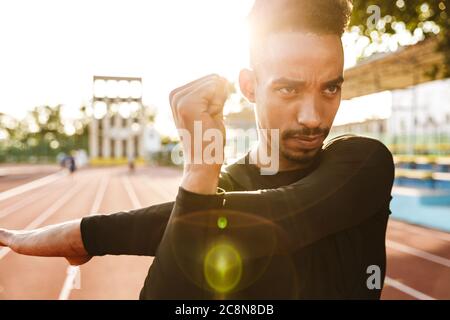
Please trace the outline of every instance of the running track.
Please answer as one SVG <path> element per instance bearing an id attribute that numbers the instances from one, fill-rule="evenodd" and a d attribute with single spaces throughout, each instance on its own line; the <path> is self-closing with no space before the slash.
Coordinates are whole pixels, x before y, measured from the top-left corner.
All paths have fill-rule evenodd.
<path id="1" fill-rule="evenodd" d="M 111 213 L 150 205 L 173 200 L 181 178 L 180 171 L 168 168 L 152 167 L 138 168 L 134 174 L 129 174 L 125 167 L 84 169 L 71 176 L 46 167 L 48 176 L 36 176 L 32 169 L 29 173 L 35 176 L 23 180 L 21 185 L 15 180 L 4 176 L 0 180 L 0 227 L 13 229 L 34 228 L 61 222 L 95 213 Z M 64 258 L 44 258 L 21 256 L 0 246 L 0 299 L 137 299 L 149 266 L 152 261 L 152 257 L 118 256 L 96 257 L 80 268 L 69 267 Z M 450 234 L 390 220 L 387 237 L 388 257 L 387 277 L 382 299 L 450 299 Z"/>

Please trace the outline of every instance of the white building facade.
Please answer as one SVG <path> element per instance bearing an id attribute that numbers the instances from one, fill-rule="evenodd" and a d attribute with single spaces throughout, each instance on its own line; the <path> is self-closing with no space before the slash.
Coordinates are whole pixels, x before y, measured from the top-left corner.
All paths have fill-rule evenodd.
<path id="1" fill-rule="evenodd" d="M 145 154 L 144 146 L 145 130 L 147 124 L 145 111 L 142 102 L 142 78 L 94 76 L 94 91 L 92 105 L 93 116 L 89 126 L 89 157 L 91 161 L 136 159 L 143 158 Z"/>
<path id="2" fill-rule="evenodd" d="M 386 106 L 375 105 L 371 108 L 374 110 L 366 120 L 336 124 L 333 128 L 329 138 L 345 133 L 353 133 L 371 136 L 379 139 L 396 149 L 400 153 L 450 153 L 450 79 L 444 79 L 425 83 L 405 89 L 391 91 L 389 101 L 382 102 L 388 104 L 391 111 L 378 117 L 374 116 L 377 108 L 386 108 Z M 360 103 L 355 103 L 353 109 L 346 109 L 342 112 L 352 113 L 366 107 L 362 99 Z M 361 98 L 355 98 L 356 102 Z"/>

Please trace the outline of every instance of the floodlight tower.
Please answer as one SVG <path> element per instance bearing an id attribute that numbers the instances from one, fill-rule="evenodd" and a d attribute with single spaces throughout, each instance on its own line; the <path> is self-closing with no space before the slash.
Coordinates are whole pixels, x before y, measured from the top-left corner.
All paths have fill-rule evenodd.
<path id="1" fill-rule="evenodd" d="M 142 100 L 142 79 L 134 77 L 93 76 L 92 118 L 89 128 L 89 138 L 90 158 L 92 163 L 101 162 L 114 163 L 123 162 L 131 158 L 136 159 L 144 157 L 144 130 L 146 123 L 144 110 Z"/>

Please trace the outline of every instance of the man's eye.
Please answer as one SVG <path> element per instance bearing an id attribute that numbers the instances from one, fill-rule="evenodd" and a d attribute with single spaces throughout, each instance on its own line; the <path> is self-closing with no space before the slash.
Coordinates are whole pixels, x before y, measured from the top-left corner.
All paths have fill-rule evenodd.
<path id="1" fill-rule="evenodd" d="M 330 95 L 334 95 L 334 94 L 338 93 L 339 89 L 340 91 L 340 86 L 336 85 L 330 85 L 332 86 L 328 86 L 325 90 L 325 93 Z"/>
<path id="2" fill-rule="evenodd" d="M 285 95 L 289 95 L 296 94 L 297 92 L 296 88 L 292 87 L 283 87 L 276 90 L 280 91 L 279 92 Z"/>

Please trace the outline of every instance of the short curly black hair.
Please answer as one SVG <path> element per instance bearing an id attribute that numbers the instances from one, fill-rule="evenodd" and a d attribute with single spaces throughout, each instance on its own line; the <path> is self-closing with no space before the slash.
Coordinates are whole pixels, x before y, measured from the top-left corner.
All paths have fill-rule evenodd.
<path id="1" fill-rule="evenodd" d="M 352 0 L 256 0 L 248 17 L 250 36 L 250 54 L 252 56 L 266 36 L 272 33 L 283 31 L 303 31 L 321 34 L 333 34 L 342 36 L 349 22 L 352 9 Z"/>

